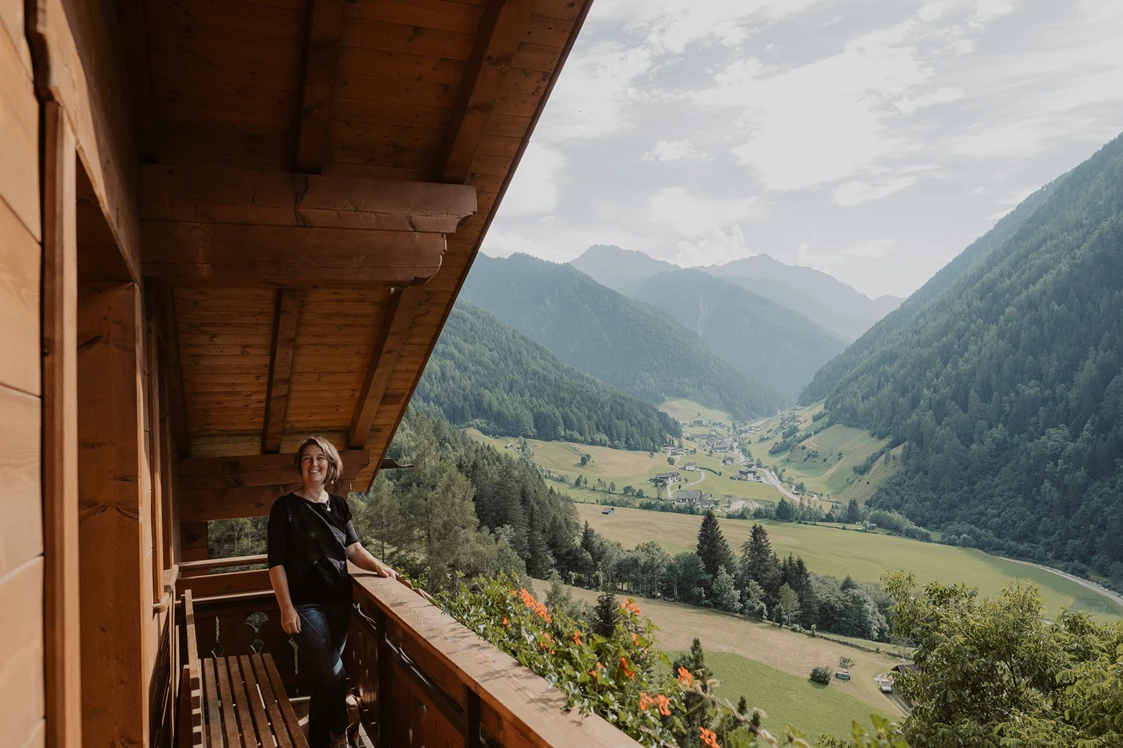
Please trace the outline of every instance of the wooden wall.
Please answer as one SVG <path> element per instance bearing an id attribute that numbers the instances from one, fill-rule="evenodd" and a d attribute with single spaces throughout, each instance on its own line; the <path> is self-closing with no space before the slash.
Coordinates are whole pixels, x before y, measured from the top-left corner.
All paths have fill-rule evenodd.
<path id="1" fill-rule="evenodd" d="M 0 525 L 0 643 L 0 702 L 4 710 L 0 746 L 43 746 L 45 739 L 43 588 L 44 570 L 41 485 L 40 265 L 42 260 L 39 188 L 39 106 L 35 96 L 30 54 L 24 38 L 23 0 L 0 0 L 0 321 L 0 432 L 0 508 L 4 518 Z"/>

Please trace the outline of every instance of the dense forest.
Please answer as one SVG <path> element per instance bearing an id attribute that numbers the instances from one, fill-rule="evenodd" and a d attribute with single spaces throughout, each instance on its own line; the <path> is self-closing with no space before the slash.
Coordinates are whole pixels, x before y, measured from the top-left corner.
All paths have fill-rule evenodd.
<path id="1" fill-rule="evenodd" d="M 645 402 L 657 405 L 669 397 L 683 397 L 730 413 L 736 418 L 745 420 L 774 413 L 786 400 L 776 389 L 753 378 L 722 357 L 696 335 L 659 310 L 604 287 L 574 268 L 518 254 L 504 260 L 478 256 L 459 298 L 482 307 L 533 340 L 547 347 L 559 360 L 612 385 Z"/>
<path id="2" fill-rule="evenodd" d="M 804 389 L 799 399 L 801 405 L 808 405 L 826 397 L 846 375 L 864 361 L 882 356 L 896 345 L 902 330 L 977 262 L 986 257 L 1013 235 L 1053 192 L 1065 177 L 1060 177 L 1032 194 L 1005 216 L 989 231 L 970 245 L 895 309 L 875 324 L 848 348 L 817 371 L 812 381 Z"/>
<path id="3" fill-rule="evenodd" d="M 666 312 L 687 328 L 695 331 L 712 347 L 749 374 L 769 384 L 793 399 L 821 366 L 844 349 L 845 344 L 841 338 L 801 315 L 730 282 L 712 276 L 698 270 L 687 269 L 657 274 L 647 279 L 632 293 L 634 297 Z"/>
<path id="4" fill-rule="evenodd" d="M 1031 559 L 1056 562 L 1077 572 L 1096 571 L 1123 583 L 1123 385 L 1123 139 L 1119 137 L 1065 177 L 1007 237 L 893 333 L 889 341 L 860 357 L 841 377 L 826 399 L 833 419 L 903 444 L 902 469 L 873 496 L 873 505 L 902 511 L 915 521 L 984 548 Z"/>
<path id="5" fill-rule="evenodd" d="M 460 427 L 474 427 L 486 434 L 552 440 L 562 440 L 634 450 L 656 451 L 682 433 L 677 420 L 559 361 L 544 347 L 531 341 L 494 316 L 468 303 L 459 302 L 449 317 L 414 395 L 413 404 L 435 406 L 451 424 Z"/>

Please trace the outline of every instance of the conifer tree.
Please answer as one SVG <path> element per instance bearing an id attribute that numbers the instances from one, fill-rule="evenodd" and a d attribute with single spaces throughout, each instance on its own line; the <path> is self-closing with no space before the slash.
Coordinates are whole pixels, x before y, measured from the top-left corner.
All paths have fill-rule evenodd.
<path id="1" fill-rule="evenodd" d="M 706 573 L 715 578 L 720 567 L 733 568 L 734 561 L 732 553 L 722 533 L 717 519 L 712 510 L 708 510 L 704 517 L 698 533 L 697 554 L 702 559 Z"/>
<path id="2" fill-rule="evenodd" d="M 700 732 L 699 728 L 709 723 L 711 715 L 707 700 L 700 694 L 688 692 L 685 696 L 685 708 L 683 718 L 685 733 L 681 738 L 679 744 L 683 748 L 695 748 L 700 745 Z M 690 652 L 674 659 L 671 671 L 677 675 L 680 668 L 684 668 L 690 675 L 695 683 L 701 685 L 703 692 L 708 692 L 708 682 L 713 676 L 713 671 L 707 667 L 702 646 L 698 637 L 694 637 Z"/>
<path id="3" fill-rule="evenodd" d="M 591 624 L 591 632 L 606 638 L 611 637 L 620 619 L 619 605 L 611 588 L 607 585 L 598 599 L 594 609 Z"/>
<path id="4" fill-rule="evenodd" d="M 772 598 L 777 594 L 781 582 L 779 566 L 770 544 L 766 530 L 760 524 L 753 524 L 750 537 L 742 547 L 742 571 L 746 581 L 751 580 L 760 585 L 767 597 Z"/>

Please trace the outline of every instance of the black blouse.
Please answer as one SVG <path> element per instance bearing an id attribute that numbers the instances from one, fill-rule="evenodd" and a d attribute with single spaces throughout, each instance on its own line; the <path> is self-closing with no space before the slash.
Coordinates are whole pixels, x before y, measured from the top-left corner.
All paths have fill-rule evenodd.
<path id="1" fill-rule="evenodd" d="M 285 569 L 293 605 L 348 603 L 351 599 L 351 586 L 347 568 L 347 547 L 359 541 L 346 500 L 331 494 L 326 504 L 309 501 L 291 492 L 276 500 L 270 512 L 267 538 L 268 568 L 280 565 Z"/>

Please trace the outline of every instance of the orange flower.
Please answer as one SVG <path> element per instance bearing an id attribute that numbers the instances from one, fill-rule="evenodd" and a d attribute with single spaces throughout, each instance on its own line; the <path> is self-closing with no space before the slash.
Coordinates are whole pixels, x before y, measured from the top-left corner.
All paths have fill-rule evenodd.
<path id="1" fill-rule="evenodd" d="M 684 667 L 679 666 L 677 673 L 678 673 L 677 677 L 679 682 L 685 687 L 689 688 L 693 686 L 694 680 L 692 674 Z"/>
<path id="2" fill-rule="evenodd" d="M 575 631 L 572 637 L 573 641 L 580 646 L 582 643 L 582 633 L 579 631 Z"/>
<path id="3" fill-rule="evenodd" d="M 588 672 L 595 678 L 599 678 L 599 671 L 605 669 L 603 665 L 597 660 L 594 670 Z"/>
<path id="4" fill-rule="evenodd" d="M 700 736 L 701 742 L 710 748 L 721 748 L 717 740 L 716 735 L 713 731 L 704 727 L 700 727 Z"/>
<path id="5" fill-rule="evenodd" d="M 631 635 L 632 637 L 633 643 L 634 645 L 638 645 L 638 638 L 637 634 L 633 632 Z"/>
<path id="6" fill-rule="evenodd" d="M 660 714 L 664 716 L 670 716 L 669 700 L 664 694 L 658 694 L 656 697 L 656 702 L 658 706 Z"/>
<path id="7" fill-rule="evenodd" d="M 623 671 L 626 677 L 632 678 L 634 681 L 635 671 L 631 670 L 628 664 L 626 657 L 622 656 L 619 659 L 620 667 Z"/>
<path id="8" fill-rule="evenodd" d="M 646 692 L 641 692 L 640 697 L 639 707 L 641 711 L 645 711 L 656 703 L 655 699 L 650 698 Z"/>
<path id="9" fill-rule="evenodd" d="M 625 612 L 629 612 L 633 613 L 638 616 L 640 613 L 640 609 L 632 600 L 628 599 L 619 607 Z"/>
<path id="10" fill-rule="evenodd" d="M 505 628 L 509 627 L 509 623 L 508 618 L 504 616 L 502 619 L 502 624 Z"/>

